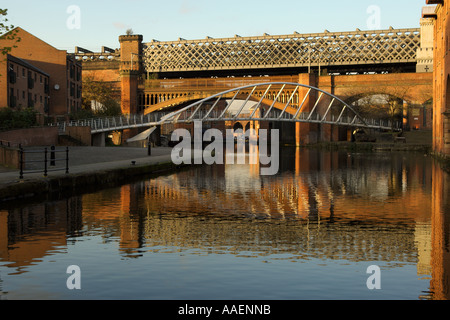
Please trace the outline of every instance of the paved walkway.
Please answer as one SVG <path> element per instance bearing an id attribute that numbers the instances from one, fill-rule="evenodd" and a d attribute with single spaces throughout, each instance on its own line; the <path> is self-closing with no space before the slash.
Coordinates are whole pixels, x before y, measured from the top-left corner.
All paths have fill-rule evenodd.
<path id="1" fill-rule="evenodd" d="M 98 147 L 69 147 L 69 173 L 73 174 L 94 172 L 100 170 L 120 168 L 131 166 L 134 160 L 136 166 L 160 163 L 171 162 L 171 148 L 160 147 L 151 149 L 152 154 L 148 157 L 148 150 L 144 148 L 133 148 L 111 147 L 100 148 Z M 10 169 L 0 166 L 0 184 L 9 184 L 19 181 L 19 170 L 15 169 Z M 24 181 L 35 179 L 43 178 L 43 164 L 31 163 L 25 168 L 28 170 L 42 169 L 42 173 L 36 173 L 24 174 Z M 31 153 L 26 155 L 26 160 L 43 160 L 43 154 Z M 65 170 L 47 173 L 49 177 L 65 175 Z M 57 168 L 65 168 L 65 161 L 57 161 Z M 65 153 L 56 153 L 56 159 L 65 158 Z M 43 147 L 39 148 L 27 148 L 26 151 L 30 151 L 43 150 Z M 57 150 L 64 150 L 65 148 L 58 147 Z"/>

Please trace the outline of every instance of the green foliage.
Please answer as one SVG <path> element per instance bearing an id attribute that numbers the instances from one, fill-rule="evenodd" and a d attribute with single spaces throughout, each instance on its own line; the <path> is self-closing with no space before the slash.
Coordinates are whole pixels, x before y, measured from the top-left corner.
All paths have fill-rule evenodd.
<path id="1" fill-rule="evenodd" d="M 110 100 L 109 100 L 103 105 L 102 109 L 93 111 L 94 110 L 88 109 L 83 109 L 79 110 L 75 113 L 70 114 L 71 121 L 72 120 L 77 120 L 90 119 L 100 117 L 111 117 L 121 115 L 121 108 L 118 102 L 112 99 Z"/>
<path id="2" fill-rule="evenodd" d="M 0 7 L 0 40 L 16 40 L 16 43 L 20 41 L 20 37 L 16 37 L 17 31 L 18 30 L 12 30 L 15 29 L 13 25 L 7 25 L 8 19 L 6 18 L 7 14 L 7 9 L 1 9 Z M 1 47 L 0 45 L 0 51 L 1 55 L 5 55 L 11 52 L 12 48 L 18 47 L 16 45 L 10 46 L 6 46 L 2 45 Z"/>
<path id="3" fill-rule="evenodd" d="M 116 116 L 121 114 L 121 108 L 119 103 L 116 99 L 117 95 L 113 87 L 110 83 L 106 82 L 96 81 L 91 77 L 84 77 L 83 80 L 83 88 L 82 105 L 84 110 L 78 115 L 85 118 L 88 116 L 93 117 Z M 92 110 L 91 103 L 92 105 L 92 101 L 96 101 L 101 107 L 98 109 Z"/>
<path id="4" fill-rule="evenodd" d="M 70 115 L 70 119 L 73 120 L 77 120 L 90 119 L 95 117 L 93 112 L 89 109 L 81 109 L 74 113 L 71 113 Z"/>
<path id="5" fill-rule="evenodd" d="M 103 105 L 102 109 L 98 110 L 97 109 L 94 113 L 95 116 L 104 117 L 108 117 L 117 116 L 122 114 L 121 106 L 120 105 L 116 100 L 112 99 L 108 99 Z"/>
<path id="6" fill-rule="evenodd" d="M 29 128 L 38 125 L 36 117 L 37 113 L 34 109 L 31 108 L 19 111 L 15 111 L 7 107 L 3 107 L 5 108 L 0 108 L 0 130 L 4 131 L 8 130 L 25 128 Z"/>

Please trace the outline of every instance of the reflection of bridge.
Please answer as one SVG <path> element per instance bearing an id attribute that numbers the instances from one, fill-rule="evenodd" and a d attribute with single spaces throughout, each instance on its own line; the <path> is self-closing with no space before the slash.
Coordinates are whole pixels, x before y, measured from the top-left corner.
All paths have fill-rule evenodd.
<path id="1" fill-rule="evenodd" d="M 106 239 L 120 242 L 120 254 L 135 257 L 145 254 L 150 254 L 160 246 L 171 247 L 178 252 L 193 250 L 200 253 L 228 253 L 240 256 L 257 257 L 262 254 L 280 254 L 293 261 L 314 258 L 347 261 L 392 261 L 418 264 L 418 275 L 432 275 L 430 282 L 431 297 L 438 299 L 450 299 L 449 275 L 450 263 L 448 246 L 449 232 L 449 176 L 434 162 L 427 158 L 396 156 L 394 163 L 389 156 L 384 161 L 374 160 L 378 169 L 374 171 L 365 170 L 368 161 L 365 155 L 353 155 L 350 159 L 345 153 L 331 152 L 322 153 L 316 150 L 294 148 L 295 174 L 287 172 L 292 168 L 292 163 L 285 164 L 285 174 L 275 177 L 261 177 L 245 167 L 241 170 L 237 167 L 200 167 L 176 174 L 66 200 L 0 210 L 0 259 L 7 272 L 27 273 L 31 263 L 68 246 L 67 237 L 91 236 L 93 230 Z M 203 173 L 211 171 L 213 179 Z"/>

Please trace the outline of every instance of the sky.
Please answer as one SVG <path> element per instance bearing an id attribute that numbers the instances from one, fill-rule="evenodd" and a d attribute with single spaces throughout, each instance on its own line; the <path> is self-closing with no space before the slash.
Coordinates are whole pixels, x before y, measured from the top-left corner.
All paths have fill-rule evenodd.
<path id="1" fill-rule="evenodd" d="M 110 0 L 45 0 L 41 1 L 29 0 L 9 0 L 0 4 L 0 8 L 8 10 L 8 25 L 19 26 L 55 47 L 73 53 L 76 45 L 98 53 L 103 45 L 115 49 L 120 47 L 118 37 L 126 33 L 127 29 L 132 29 L 134 33 L 143 35 L 145 43 L 155 39 L 161 41 L 174 41 L 181 38 L 189 40 L 204 39 L 208 36 L 214 38 L 241 36 L 260 36 L 266 33 L 273 35 L 283 35 L 295 33 L 320 33 L 326 31 L 335 32 L 360 30 L 387 29 L 391 26 L 395 28 L 416 28 L 420 27 L 421 10 L 426 4 L 425 0 L 239 0 Z"/>

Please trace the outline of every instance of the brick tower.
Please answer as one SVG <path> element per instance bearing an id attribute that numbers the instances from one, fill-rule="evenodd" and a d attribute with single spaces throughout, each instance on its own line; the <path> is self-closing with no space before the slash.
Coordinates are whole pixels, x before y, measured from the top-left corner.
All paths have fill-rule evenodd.
<path id="1" fill-rule="evenodd" d="M 124 35 L 119 37 L 121 62 L 120 63 L 121 95 L 121 107 L 123 115 L 138 114 L 138 81 L 139 77 L 142 73 L 142 45 L 143 35 Z M 138 134 L 138 129 L 129 129 L 123 131 L 122 140 L 124 142 L 128 139 L 133 137 Z"/>
<path id="2" fill-rule="evenodd" d="M 122 107 L 122 112 L 125 114 L 136 114 L 138 110 L 138 98 L 137 94 L 138 88 L 138 80 L 139 76 L 142 72 L 142 42 L 143 38 L 142 35 L 125 35 L 119 37 L 121 62 L 120 67 L 120 71 L 122 95 L 121 103 Z"/>

